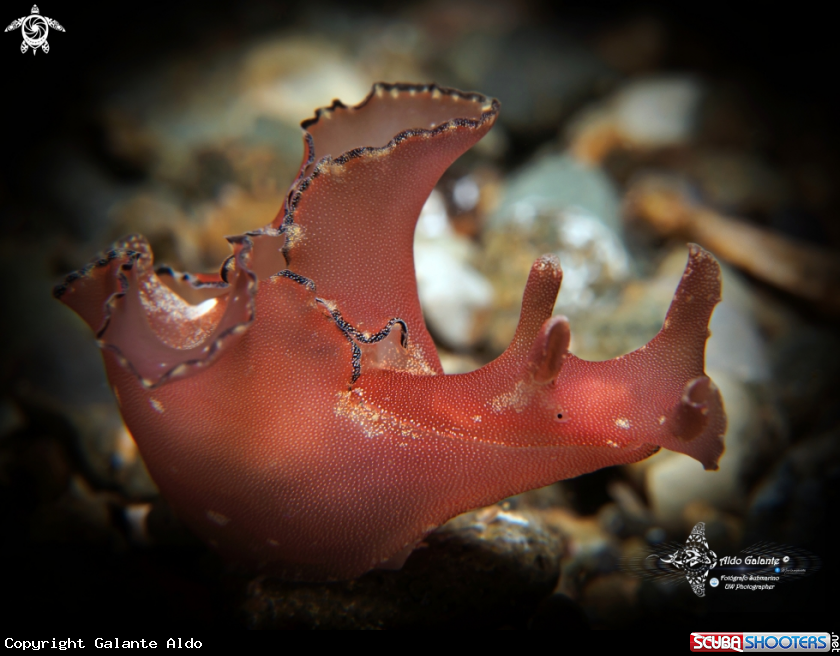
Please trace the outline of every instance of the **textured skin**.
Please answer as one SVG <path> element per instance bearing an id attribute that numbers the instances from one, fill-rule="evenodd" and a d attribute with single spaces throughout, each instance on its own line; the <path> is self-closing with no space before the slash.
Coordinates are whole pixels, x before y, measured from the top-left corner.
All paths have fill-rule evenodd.
<path id="1" fill-rule="evenodd" d="M 714 258 L 692 245 L 687 268 L 661 332 L 643 349 L 607 362 L 585 362 L 568 353 L 569 327 L 564 317 L 550 317 L 562 276 L 558 260 L 548 255 L 535 262 L 524 295 L 520 323 L 511 346 L 499 359 L 470 374 L 444 376 L 419 311 L 411 239 L 420 208 L 443 171 L 493 125 L 499 104 L 480 96 L 435 88 L 377 85 L 366 102 L 354 109 L 335 103 L 307 123 L 305 159 L 283 210 L 267 228 L 230 240 L 235 251 L 218 276 L 187 277 L 167 270 L 155 274 L 147 243 L 131 236 L 57 288 L 56 295 L 86 320 L 100 339 L 107 371 L 123 416 L 159 488 L 196 533 L 234 560 L 269 574 L 304 580 L 348 579 L 378 566 L 398 567 L 423 536 L 454 515 L 551 482 L 608 466 L 642 460 L 662 446 L 696 457 L 708 469 L 717 468 L 726 421 L 719 393 L 702 371 L 708 320 L 720 294 L 720 273 Z"/>

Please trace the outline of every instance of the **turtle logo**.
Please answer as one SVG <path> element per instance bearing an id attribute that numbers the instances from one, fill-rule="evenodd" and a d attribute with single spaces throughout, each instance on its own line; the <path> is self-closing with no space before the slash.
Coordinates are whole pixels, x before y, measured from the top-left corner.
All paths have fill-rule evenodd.
<path id="1" fill-rule="evenodd" d="M 701 597 L 705 596 L 705 582 L 709 573 L 717 564 L 717 556 L 709 547 L 705 535 L 705 523 L 699 522 L 693 528 L 684 547 L 678 550 L 667 559 L 661 558 L 662 562 L 673 566 L 680 570 L 685 571 L 686 578 L 697 596 Z"/>
<path id="2" fill-rule="evenodd" d="M 22 32 L 23 40 L 21 47 L 21 52 L 26 53 L 29 48 L 32 48 L 33 55 L 37 53 L 38 48 L 42 48 L 45 53 L 49 53 L 49 45 L 47 41 L 47 36 L 50 28 L 63 32 L 66 30 L 55 20 L 41 15 L 37 5 L 33 5 L 30 15 L 15 20 L 5 29 L 5 33 L 20 27 Z"/>

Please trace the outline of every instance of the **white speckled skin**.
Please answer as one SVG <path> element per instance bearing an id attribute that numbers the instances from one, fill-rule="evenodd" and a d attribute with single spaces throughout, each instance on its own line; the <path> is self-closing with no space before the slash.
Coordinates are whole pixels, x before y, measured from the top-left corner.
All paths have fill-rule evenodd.
<path id="1" fill-rule="evenodd" d="M 639 351 L 608 362 L 588 363 L 568 354 L 569 322 L 550 315 L 562 276 L 557 259 L 544 256 L 534 264 L 525 292 L 519 328 L 509 349 L 499 359 L 468 375 L 443 375 L 417 301 L 411 234 L 423 203 L 444 170 L 492 126 L 499 104 L 481 96 L 428 87 L 378 85 L 357 109 L 335 104 L 304 125 L 308 132 L 304 161 L 282 212 L 267 228 L 232 240 L 235 254 L 218 277 L 204 276 L 189 293 L 191 306 L 216 298 L 199 312 L 179 305 L 177 275 L 153 273 L 148 248 L 139 237 L 122 242 L 95 264 L 70 277 L 55 293 L 95 329 L 123 416 L 159 488 L 195 532 L 230 558 L 266 573 L 303 580 L 347 579 L 387 562 L 401 561 L 424 535 L 454 515 L 528 489 L 610 465 L 641 460 L 661 446 L 687 453 L 713 469 L 721 452 L 726 421 L 719 393 L 702 371 L 708 320 L 721 291 L 717 262 L 699 247 L 692 247 L 688 266 L 660 335 Z M 396 317 L 407 326 L 407 343 L 399 322 L 379 342 L 366 344 Z"/>

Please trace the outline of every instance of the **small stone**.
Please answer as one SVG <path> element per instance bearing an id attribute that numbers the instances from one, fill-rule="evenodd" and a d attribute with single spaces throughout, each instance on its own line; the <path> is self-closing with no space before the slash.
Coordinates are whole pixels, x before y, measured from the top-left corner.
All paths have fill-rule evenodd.
<path id="1" fill-rule="evenodd" d="M 609 503 L 601 507 L 598 514 L 599 520 L 604 529 L 611 534 L 621 537 L 635 536 L 643 534 L 653 521 L 653 515 L 633 488 L 625 482 L 620 480 L 614 480 L 607 485 L 608 493 L 615 503 Z"/>
<path id="2" fill-rule="evenodd" d="M 533 221 L 537 214 L 544 211 L 564 211 L 573 208 L 595 217 L 613 231 L 618 231 L 621 226 L 618 193 L 608 176 L 600 169 L 580 164 L 569 153 L 546 155 L 522 167 L 508 180 L 498 207 L 490 219 L 491 226 L 513 223 L 523 225 Z"/>
<path id="3" fill-rule="evenodd" d="M 288 36 L 268 39 L 251 47 L 245 52 L 241 62 L 241 69 L 233 79 L 238 79 L 244 87 L 245 94 L 234 94 L 228 101 L 231 113 L 238 117 L 254 111 L 267 116 L 273 116 L 294 126 L 313 113 L 313 108 L 328 106 L 333 98 L 341 99 L 347 106 L 355 105 L 364 99 L 370 90 L 370 84 L 365 75 L 338 43 L 322 38 Z M 378 147 L 386 144 L 370 144 Z"/>
<path id="4" fill-rule="evenodd" d="M 723 279 L 723 297 L 721 302 L 715 309 L 710 324 L 711 337 L 707 344 L 706 366 L 709 371 L 723 371 L 735 379 L 743 383 L 766 383 L 770 378 L 770 369 L 768 347 L 762 335 L 756 318 L 757 306 L 753 292 L 742 276 L 731 268 L 725 265 L 721 267 Z"/>
<path id="5" fill-rule="evenodd" d="M 654 148 L 684 144 L 692 138 L 696 129 L 697 114 L 704 90 L 697 80 L 685 77 L 652 77 L 633 81 L 620 90 L 613 98 L 613 110 L 619 131 L 635 145 L 645 148 Z"/>
<path id="6" fill-rule="evenodd" d="M 537 605 L 554 590 L 559 574 L 560 540 L 537 515 L 526 512 L 506 511 L 497 505 L 458 516 L 428 536 L 423 547 L 416 548 L 400 571 L 373 571 L 353 581 L 322 584 L 293 583 L 270 579 L 253 581 L 245 594 L 241 611 L 251 628 L 475 628 L 524 627 Z"/>
<path id="7" fill-rule="evenodd" d="M 432 333 L 447 346 L 457 349 L 464 349 L 474 345 L 480 336 L 481 317 L 488 312 L 493 300 L 494 292 L 492 285 L 470 263 L 477 251 L 475 245 L 468 239 L 455 233 L 450 224 L 440 192 L 434 191 L 426 203 L 420 217 L 415 237 L 414 253 L 419 297 L 424 316 Z"/>
<path id="8" fill-rule="evenodd" d="M 492 282 L 496 292 L 494 312 L 487 326 L 487 338 L 494 352 L 501 352 L 509 344 L 519 318 L 522 293 L 532 262 L 545 253 L 554 253 L 559 257 L 564 275 L 555 310 L 569 317 L 573 323 L 604 305 L 613 305 L 612 299 L 630 274 L 631 260 L 621 240 L 616 190 L 600 170 L 580 165 L 568 154 L 544 157 L 524 167 L 505 188 L 499 205 L 490 218 L 484 234 L 485 248 L 479 268 Z M 586 330 L 574 329 L 572 350 L 580 355 L 582 346 L 577 340 L 586 338 Z"/>
<path id="9" fill-rule="evenodd" d="M 636 151 L 647 151 L 688 145 L 696 136 L 700 106 L 705 90 L 696 79 L 688 77 L 650 77 L 634 79 L 605 100 L 586 106 L 569 124 L 566 131 L 572 152 L 579 161 L 594 164 L 604 161 L 611 152 L 617 149 Z"/>

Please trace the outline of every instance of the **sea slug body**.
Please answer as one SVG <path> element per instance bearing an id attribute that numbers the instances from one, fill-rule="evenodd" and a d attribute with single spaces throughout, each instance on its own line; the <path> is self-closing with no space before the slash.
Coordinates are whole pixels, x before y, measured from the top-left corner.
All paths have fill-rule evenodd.
<path id="1" fill-rule="evenodd" d="M 712 255 L 694 245 L 662 330 L 646 347 L 608 362 L 586 362 L 569 353 L 569 322 L 551 314 L 563 274 L 555 256 L 544 256 L 535 262 L 525 288 L 519 324 L 511 346 L 496 360 L 469 374 L 444 375 L 418 303 L 412 247 L 414 228 L 424 202 L 447 167 L 491 129 L 500 109 L 497 100 L 434 86 L 377 84 L 360 106 L 347 107 L 337 101 L 304 123 L 304 159 L 278 216 L 263 228 L 229 239 L 233 252 L 217 275 L 190 275 L 154 267 L 150 247 L 141 236 L 126 237 L 56 288 L 55 295 L 88 322 L 98 340 L 121 413 L 161 491 L 196 534 L 235 561 L 265 573 L 298 580 L 348 580 L 376 567 L 398 567 L 428 532 L 455 515 L 529 489 L 611 465 L 639 461 L 662 447 L 688 454 L 713 470 L 722 452 L 726 420 L 719 391 L 703 370 L 710 314 L 720 298 L 720 270 Z"/>

